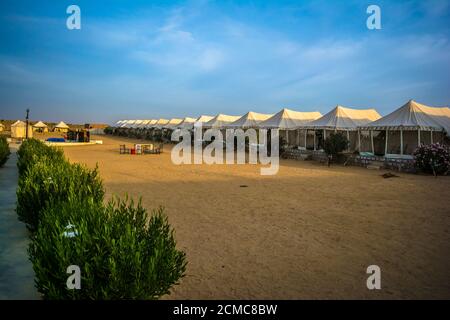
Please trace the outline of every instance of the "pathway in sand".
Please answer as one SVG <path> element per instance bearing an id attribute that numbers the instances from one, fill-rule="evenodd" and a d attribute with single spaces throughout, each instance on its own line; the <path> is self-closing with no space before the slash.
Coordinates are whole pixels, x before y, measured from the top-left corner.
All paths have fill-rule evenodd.
<path id="1" fill-rule="evenodd" d="M 18 173 L 16 165 L 17 157 L 15 146 L 12 146 L 12 153 L 8 161 L 0 170 L 0 300 L 9 299 L 39 299 L 39 295 L 34 286 L 34 274 L 31 263 L 28 258 L 27 247 L 28 249 L 29 237 L 25 225 L 18 220 L 15 210 L 16 204 L 16 191 L 18 180 Z"/>

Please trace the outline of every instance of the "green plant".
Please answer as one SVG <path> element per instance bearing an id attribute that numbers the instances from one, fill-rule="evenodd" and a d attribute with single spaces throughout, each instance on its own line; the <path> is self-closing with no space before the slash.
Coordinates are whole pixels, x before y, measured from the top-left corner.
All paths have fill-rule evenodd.
<path id="1" fill-rule="evenodd" d="M 324 144 L 324 150 L 327 155 L 329 160 L 327 164 L 330 164 L 334 157 L 338 155 L 343 151 L 347 149 L 348 145 L 348 141 L 346 137 L 341 133 L 337 132 L 339 133 L 332 133 L 325 139 Z"/>
<path id="2" fill-rule="evenodd" d="M 441 174 L 447 174 L 450 169 L 450 152 L 449 148 L 444 145 L 437 143 L 429 145 L 421 145 L 414 151 L 415 167 L 427 173 L 431 173 L 435 176 Z"/>
<path id="3" fill-rule="evenodd" d="M 54 162 L 52 157 L 42 155 L 38 162 L 35 163 L 27 169 L 26 173 L 20 177 L 17 190 L 17 208 L 16 210 L 20 220 L 26 223 L 29 230 L 35 232 L 39 224 L 41 211 L 47 206 L 60 201 L 65 201 L 69 195 L 75 195 L 81 198 L 91 198 L 98 202 L 103 202 L 104 190 L 97 169 L 90 170 L 79 164 L 71 164 L 65 161 Z"/>
<path id="4" fill-rule="evenodd" d="M 2 167 L 6 162 L 7 161 L 10 154 L 9 146 L 5 136 L 0 136 L 0 167 Z"/>
<path id="5" fill-rule="evenodd" d="M 22 144 L 17 153 L 18 157 L 17 165 L 19 172 L 19 176 L 23 175 L 29 167 L 32 167 L 35 163 L 40 161 L 44 158 L 50 162 L 56 163 L 60 163 L 65 161 L 63 151 L 54 147 L 48 146 L 39 140 L 35 139 L 26 139 Z"/>
<path id="6" fill-rule="evenodd" d="M 36 283 L 38 290 L 47 299 L 155 299 L 170 292 L 170 288 L 183 277 L 186 269 L 185 253 L 177 250 L 173 232 L 162 209 L 154 211 L 148 224 L 146 211 L 139 202 L 136 207 L 132 201 L 111 200 L 106 206 L 92 200 L 85 200 L 78 197 L 69 197 L 68 201 L 59 203 L 44 210 L 38 231 L 32 238 L 29 250 L 30 256 L 36 276 Z M 78 265 L 81 272 L 81 290 L 68 290 L 66 286 L 67 275 L 66 270 L 69 265 Z M 74 237 L 67 237 L 67 225 L 73 225 Z"/>

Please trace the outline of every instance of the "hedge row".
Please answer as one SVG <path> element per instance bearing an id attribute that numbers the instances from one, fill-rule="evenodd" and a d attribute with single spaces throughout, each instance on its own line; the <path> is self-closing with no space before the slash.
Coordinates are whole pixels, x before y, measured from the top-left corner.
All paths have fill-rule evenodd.
<path id="1" fill-rule="evenodd" d="M 48 146 L 36 140 L 30 139 L 23 143 L 18 153 L 19 181 L 17 211 L 21 220 L 26 223 L 31 232 L 31 240 L 29 252 L 35 273 L 37 289 L 45 299 L 155 299 L 170 292 L 170 288 L 183 277 L 186 269 L 186 260 L 185 253 L 176 249 L 176 243 L 173 233 L 162 208 L 154 211 L 149 220 L 147 212 L 139 203 L 135 205 L 133 201 L 114 199 L 105 204 L 103 202 L 104 191 L 97 169 L 90 170 L 83 166 L 72 164 L 65 160 L 62 151 Z M 67 268 L 72 265 L 79 266 L 81 274 L 81 289 L 68 289 L 67 284 L 68 277 Z"/>
<path id="2" fill-rule="evenodd" d="M 2 167 L 6 162 L 7 161 L 10 154 L 9 146 L 5 136 L 0 136 L 0 167 Z"/>

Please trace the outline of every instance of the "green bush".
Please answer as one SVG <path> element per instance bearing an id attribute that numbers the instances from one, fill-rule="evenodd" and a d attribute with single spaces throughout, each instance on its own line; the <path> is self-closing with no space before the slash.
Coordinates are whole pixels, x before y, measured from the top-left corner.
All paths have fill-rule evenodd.
<path id="1" fill-rule="evenodd" d="M 8 144 L 5 136 L 0 136 L 0 167 L 2 167 L 6 162 L 7 161 L 10 154 L 9 146 Z"/>
<path id="2" fill-rule="evenodd" d="M 69 195 L 75 195 L 81 198 L 91 198 L 98 202 L 103 202 L 104 190 L 97 169 L 90 170 L 79 164 L 69 164 L 66 160 L 55 162 L 52 156 L 41 155 L 40 159 L 27 169 L 26 173 L 20 177 L 17 190 L 17 206 L 16 210 L 20 220 L 27 224 L 28 229 L 33 232 L 38 228 L 41 211 L 47 206 L 59 201 L 65 201 Z"/>
<path id="3" fill-rule="evenodd" d="M 29 250 L 30 256 L 36 276 L 36 284 L 39 292 L 47 299 L 155 299 L 170 292 L 170 288 L 185 274 L 186 264 L 184 252 L 177 250 L 172 230 L 161 208 L 153 213 L 148 224 L 146 211 L 140 203 L 136 206 L 131 202 L 113 200 L 105 206 L 92 200 L 80 201 L 78 197 L 69 197 L 68 201 L 59 203 L 44 210 L 38 231 L 32 238 Z M 70 275 L 65 272 L 70 264 L 79 266 L 81 273 L 81 288 L 68 290 L 65 283 Z M 68 237 L 64 235 L 69 224 L 73 226 L 74 237 Z"/>
<path id="4" fill-rule="evenodd" d="M 46 158 L 49 162 L 60 163 L 65 162 L 63 151 L 54 147 L 48 146 L 39 140 L 35 139 L 26 139 L 22 144 L 17 153 L 18 155 L 18 160 L 17 164 L 20 177 L 24 174 L 27 169 L 37 162 L 44 158 Z"/>

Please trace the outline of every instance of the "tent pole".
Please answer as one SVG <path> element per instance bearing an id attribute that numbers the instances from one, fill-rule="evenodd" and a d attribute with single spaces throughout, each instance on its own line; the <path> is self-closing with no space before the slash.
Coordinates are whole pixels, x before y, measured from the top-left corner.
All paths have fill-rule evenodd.
<path id="1" fill-rule="evenodd" d="M 350 149 L 350 137 L 349 130 L 347 130 L 347 143 L 348 141 L 347 147 L 347 151 L 351 150 Z"/>
<path id="2" fill-rule="evenodd" d="M 300 129 L 297 129 L 297 134 L 296 145 L 299 146 L 300 144 Z"/>
<path id="3" fill-rule="evenodd" d="M 433 130 L 430 131 L 431 139 L 431 144 L 433 144 Z"/>
<path id="4" fill-rule="evenodd" d="M 307 147 L 307 135 L 308 129 L 305 129 L 305 137 L 304 141 L 305 143 L 305 150 Z"/>
<path id="5" fill-rule="evenodd" d="M 403 130 L 401 127 L 400 132 L 400 144 L 401 150 L 400 154 L 403 155 Z"/>
<path id="6" fill-rule="evenodd" d="M 387 154 L 388 148 L 388 129 L 386 129 L 385 144 L 385 155 Z"/>
<path id="7" fill-rule="evenodd" d="M 360 131 L 358 128 L 357 132 L 358 136 L 358 151 L 361 152 L 361 140 L 360 135 Z"/>
<path id="8" fill-rule="evenodd" d="M 313 141 L 314 145 L 314 151 L 316 151 L 316 130 L 314 130 L 314 139 Z"/>
<path id="9" fill-rule="evenodd" d="M 286 142 L 289 146 L 289 131 L 288 130 L 284 131 L 286 132 Z"/>
<path id="10" fill-rule="evenodd" d="M 370 130 L 371 142 L 372 154 L 374 154 L 374 147 L 373 134 L 373 130 Z"/>
<path id="11" fill-rule="evenodd" d="M 420 137 L 421 139 L 420 134 L 420 127 L 418 130 L 418 147 L 419 147 L 421 143 L 421 140 Z"/>

